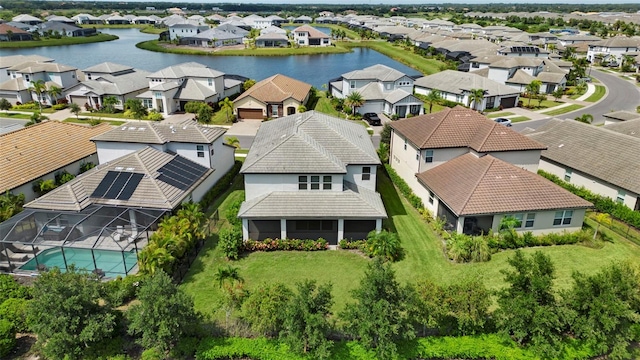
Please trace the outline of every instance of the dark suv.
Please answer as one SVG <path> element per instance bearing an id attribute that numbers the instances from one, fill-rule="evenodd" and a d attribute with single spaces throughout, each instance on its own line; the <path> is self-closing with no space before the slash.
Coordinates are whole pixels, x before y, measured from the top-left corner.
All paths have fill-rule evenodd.
<path id="1" fill-rule="evenodd" d="M 379 117 L 376 113 L 366 113 L 363 115 L 363 119 L 367 121 L 370 125 L 377 126 L 381 125 L 381 121 Z"/>

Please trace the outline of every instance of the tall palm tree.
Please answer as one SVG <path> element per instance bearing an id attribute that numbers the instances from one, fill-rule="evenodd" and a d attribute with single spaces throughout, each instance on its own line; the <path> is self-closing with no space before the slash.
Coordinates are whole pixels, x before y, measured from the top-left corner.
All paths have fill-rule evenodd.
<path id="1" fill-rule="evenodd" d="M 591 124 L 594 118 L 593 115 L 589 114 L 584 114 L 580 116 L 575 118 L 575 120 L 581 122 L 589 124 Z"/>
<path id="2" fill-rule="evenodd" d="M 218 103 L 221 109 L 222 110 L 226 112 L 226 117 L 228 123 L 230 120 L 231 114 L 233 111 L 233 103 L 227 96 L 226 98 Z"/>
<path id="3" fill-rule="evenodd" d="M 230 136 L 225 138 L 225 143 L 228 145 L 230 145 L 238 149 L 239 147 L 240 149 L 240 142 L 238 138 L 234 136 Z"/>
<path id="4" fill-rule="evenodd" d="M 42 111 L 42 97 L 46 92 L 46 85 L 44 81 L 44 80 L 39 79 L 41 80 L 31 81 L 31 84 L 28 89 L 31 92 L 36 94 L 37 96 L 37 101 L 39 106 L 40 114 Z"/>
<path id="5" fill-rule="evenodd" d="M 352 113 L 356 114 L 356 109 L 359 107 L 363 106 L 365 102 L 365 100 L 359 92 L 355 91 L 351 92 L 345 100 L 344 103 L 348 106 L 352 108 Z"/>
<path id="6" fill-rule="evenodd" d="M 478 88 L 476 89 L 471 89 L 469 95 L 469 106 L 473 101 L 473 108 L 478 111 L 481 111 L 481 107 L 484 99 L 485 91 L 486 90 Z"/>
<path id="7" fill-rule="evenodd" d="M 62 89 L 60 87 L 53 85 L 49 87 L 47 91 L 51 99 L 51 105 L 55 105 L 56 104 L 59 97 L 62 93 Z"/>
<path id="8" fill-rule="evenodd" d="M 439 90 L 433 89 L 426 95 L 426 100 L 429 104 L 429 113 L 433 112 L 432 111 L 433 103 L 438 101 L 442 98 L 441 93 Z"/>

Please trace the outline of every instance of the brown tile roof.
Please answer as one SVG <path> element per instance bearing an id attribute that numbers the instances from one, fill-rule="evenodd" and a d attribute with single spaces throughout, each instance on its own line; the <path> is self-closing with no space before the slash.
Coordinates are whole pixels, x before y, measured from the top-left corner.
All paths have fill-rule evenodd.
<path id="1" fill-rule="evenodd" d="M 455 213 L 460 216 L 469 215 L 490 214 L 562 209 L 586 208 L 593 206 L 589 202 L 567 191 L 538 175 L 488 155 L 479 158 L 473 154 L 468 153 L 417 175 L 418 180 L 430 189 Z"/>
<path id="2" fill-rule="evenodd" d="M 422 115 L 393 122 L 391 125 L 393 129 L 405 137 L 420 149 L 450 148 L 467 147 L 479 152 L 513 151 L 522 150 L 540 150 L 547 149 L 544 145 L 489 119 L 476 111 L 460 106 L 434 113 Z"/>
<path id="3" fill-rule="evenodd" d="M 278 103 L 290 98 L 292 98 L 302 103 L 309 93 L 311 85 L 306 83 L 280 74 L 276 74 L 257 83 L 238 97 L 235 101 L 237 101 L 247 97 L 252 97 L 255 99 L 264 103 Z"/>
<path id="4" fill-rule="evenodd" d="M 226 133 L 227 129 L 220 127 L 209 127 L 196 124 L 167 124 L 148 122 L 129 122 L 114 129 L 96 136 L 91 139 L 93 141 L 101 141 L 131 143 L 158 144 L 163 144 L 171 142 L 211 144 L 218 138 Z"/>
<path id="5" fill-rule="evenodd" d="M 329 35 L 326 34 L 308 25 L 303 25 L 293 30 L 293 32 L 308 32 L 309 34 L 309 38 L 329 38 Z"/>
<path id="6" fill-rule="evenodd" d="M 14 34 L 26 34 L 30 33 L 26 31 L 7 24 L 0 24 L 0 34 L 4 34 L 5 35 L 10 31 Z"/>
<path id="7" fill-rule="evenodd" d="M 88 139 L 112 129 L 109 125 L 103 124 L 92 127 L 54 121 L 48 121 L 6 134 L 0 136 L 0 191 L 15 188 L 93 154 L 96 152 L 96 146 Z"/>

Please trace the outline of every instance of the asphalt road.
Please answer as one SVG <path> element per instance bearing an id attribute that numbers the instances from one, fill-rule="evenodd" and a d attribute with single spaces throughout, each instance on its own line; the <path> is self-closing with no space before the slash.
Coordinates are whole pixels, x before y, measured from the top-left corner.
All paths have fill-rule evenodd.
<path id="1" fill-rule="evenodd" d="M 591 70 L 591 76 L 597 79 L 603 84 L 607 86 L 608 92 L 605 98 L 592 106 L 558 116 L 563 119 L 567 118 L 571 119 L 586 114 L 591 114 L 594 118 L 594 124 L 604 123 L 604 117 L 601 115 L 614 111 L 625 110 L 635 112 L 636 106 L 640 105 L 640 89 L 629 81 L 619 78 L 617 74 L 607 73 L 596 70 Z M 547 122 L 551 118 L 540 119 L 540 120 L 529 121 L 513 124 L 513 130 L 520 131 L 527 127 L 535 129 Z"/>

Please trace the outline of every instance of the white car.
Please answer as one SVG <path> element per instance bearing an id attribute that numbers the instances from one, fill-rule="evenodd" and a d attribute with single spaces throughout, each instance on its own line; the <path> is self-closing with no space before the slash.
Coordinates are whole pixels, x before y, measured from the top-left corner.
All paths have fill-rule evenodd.
<path id="1" fill-rule="evenodd" d="M 495 118 L 494 121 L 505 126 L 510 127 L 512 126 L 512 124 L 511 120 L 504 118 Z"/>

